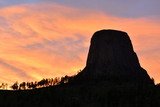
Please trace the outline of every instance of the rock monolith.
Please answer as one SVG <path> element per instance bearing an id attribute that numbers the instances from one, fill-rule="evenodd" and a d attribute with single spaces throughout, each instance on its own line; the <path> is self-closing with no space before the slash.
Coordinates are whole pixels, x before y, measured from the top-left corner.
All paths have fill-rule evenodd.
<path id="1" fill-rule="evenodd" d="M 127 33 L 122 31 L 112 30 L 101 30 L 94 33 L 94 34 L 91 39 L 91 44 L 89 50 L 86 66 L 76 77 L 78 81 L 82 81 L 99 80 L 104 80 L 114 82 L 128 82 L 152 84 L 154 82 L 150 78 L 145 69 L 143 69 L 140 65 L 137 55 L 134 51 L 131 41 Z"/>

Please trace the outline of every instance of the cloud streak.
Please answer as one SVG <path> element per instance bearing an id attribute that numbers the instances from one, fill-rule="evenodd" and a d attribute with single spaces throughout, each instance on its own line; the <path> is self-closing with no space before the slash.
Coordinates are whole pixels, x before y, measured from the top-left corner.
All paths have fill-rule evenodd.
<path id="1" fill-rule="evenodd" d="M 39 80 L 43 78 L 48 78 L 58 76 L 75 74 L 79 69 L 83 69 L 87 55 L 89 45 L 91 36 L 95 31 L 102 29 L 114 29 L 123 30 L 129 33 L 134 45 L 136 51 L 140 57 L 140 61 L 143 67 L 147 69 L 151 77 L 155 77 L 156 82 L 160 82 L 160 74 L 157 73 L 160 69 L 158 65 L 160 57 L 159 53 L 160 39 L 160 25 L 158 24 L 159 20 L 153 20 L 145 18 L 127 18 L 115 17 L 102 12 L 83 9 L 72 8 L 66 6 L 53 3 L 48 4 L 46 3 L 41 3 L 37 4 L 30 4 L 13 6 L 0 9 L 0 13 L 2 13 L 0 16 L 0 59 L 2 59 L 0 63 L 1 68 L 0 72 L 2 76 L 1 82 L 5 81 L 11 83 L 16 81 L 34 81 Z M 9 77 L 11 80 L 4 79 Z"/>

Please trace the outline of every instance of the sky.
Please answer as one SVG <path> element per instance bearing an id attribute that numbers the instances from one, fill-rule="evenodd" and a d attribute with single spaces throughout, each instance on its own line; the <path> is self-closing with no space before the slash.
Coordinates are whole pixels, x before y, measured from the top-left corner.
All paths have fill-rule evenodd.
<path id="1" fill-rule="evenodd" d="M 0 83 L 4 82 L 10 84 L 12 84 L 17 81 L 21 82 L 24 81 L 38 81 L 44 78 L 49 78 L 60 77 L 66 75 L 72 75 L 76 74 L 79 70 L 85 68 L 86 60 L 90 43 L 90 40 L 94 32 L 98 30 L 105 29 L 112 29 L 121 30 L 127 32 L 131 39 L 133 44 L 134 49 L 138 56 L 141 66 L 146 69 L 149 75 L 154 78 L 156 83 L 160 83 L 160 32 L 160 0 L 139 0 L 135 1 L 131 0 L 92 0 L 88 1 L 84 0 L 77 1 L 73 0 L 0 0 Z"/>

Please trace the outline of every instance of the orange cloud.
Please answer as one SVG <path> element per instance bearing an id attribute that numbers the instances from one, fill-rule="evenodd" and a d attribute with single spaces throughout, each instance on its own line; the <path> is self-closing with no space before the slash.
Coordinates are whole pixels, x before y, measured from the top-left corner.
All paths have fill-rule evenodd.
<path id="1" fill-rule="evenodd" d="M 160 25 L 158 24 L 159 20 L 152 20 L 143 18 L 135 19 L 131 19 L 116 17 L 102 13 L 97 11 L 87 10 L 80 10 L 56 4 L 41 4 L 33 5 L 21 5 L 4 8 L 0 9 L 0 27 L 0 65 L 1 69 L 0 70 L 1 77 L 0 82 L 4 82 L 12 83 L 16 81 L 34 81 L 39 80 L 43 78 L 48 78 L 58 76 L 75 74 L 79 69 L 84 69 L 86 59 L 91 36 L 94 32 L 100 29 L 117 29 L 126 31 L 130 36 L 133 42 L 134 47 L 136 52 L 138 53 L 141 64 L 144 68 L 146 68 L 151 77 L 155 78 L 156 82 L 160 82 L 160 74 L 157 73 L 160 69 L 158 65 L 160 57 L 159 53 L 160 39 Z"/>

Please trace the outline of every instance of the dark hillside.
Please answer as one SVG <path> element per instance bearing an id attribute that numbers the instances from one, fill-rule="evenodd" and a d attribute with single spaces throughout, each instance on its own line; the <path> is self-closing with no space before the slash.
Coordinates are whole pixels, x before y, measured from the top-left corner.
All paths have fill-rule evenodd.
<path id="1" fill-rule="evenodd" d="M 136 87 L 132 85 L 127 84 L 123 85 L 101 85 L 105 83 L 101 83 L 99 84 L 91 85 L 87 85 L 71 86 L 66 84 L 57 86 L 39 89 L 20 91 L 0 91 L 0 107 L 30 107 L 34 106 L 41 107 L 159 107 L 160 105 L 160 88 L 156 88 L 155 86 L 142 86 Z"/>

